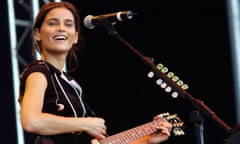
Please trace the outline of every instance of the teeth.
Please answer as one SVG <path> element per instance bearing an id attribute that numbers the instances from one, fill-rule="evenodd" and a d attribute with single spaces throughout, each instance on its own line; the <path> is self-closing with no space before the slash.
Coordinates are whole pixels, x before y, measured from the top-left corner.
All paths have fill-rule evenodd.
<path id="1" fill-rule="evenodd" d="M 54 38 L 54 39 L 59 40 L 65 40 L 67 38 L 64 36 L 57 36 L 55 37 Z"/>

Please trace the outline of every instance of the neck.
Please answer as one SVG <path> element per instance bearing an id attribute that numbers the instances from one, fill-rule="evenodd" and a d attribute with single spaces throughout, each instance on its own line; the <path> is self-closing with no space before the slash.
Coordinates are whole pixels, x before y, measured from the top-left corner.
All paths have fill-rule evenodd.
<path id="1" fill-rule="evenodd" d="M 47 57 L 41 56 L 41 60 L 47 61 L 49 63 L 56 67 L 59 71 L 64 71 L 66 60 L 66 58 L 61 58 L 51 57 Z"/>

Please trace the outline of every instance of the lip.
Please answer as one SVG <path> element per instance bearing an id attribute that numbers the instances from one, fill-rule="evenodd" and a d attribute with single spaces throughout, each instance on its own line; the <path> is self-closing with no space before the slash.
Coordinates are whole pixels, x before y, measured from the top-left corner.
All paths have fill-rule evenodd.
<path id="1" fill-rule="evenodd" d="M 63 41 L 67 40 L 68 39 L 67 36 L 63 35 L 59 35 L 61 34 L 57 35 L 54 35 L 53 38 L 54 40 Z M 58 38 L 59 36 L 59 40 Z"/>

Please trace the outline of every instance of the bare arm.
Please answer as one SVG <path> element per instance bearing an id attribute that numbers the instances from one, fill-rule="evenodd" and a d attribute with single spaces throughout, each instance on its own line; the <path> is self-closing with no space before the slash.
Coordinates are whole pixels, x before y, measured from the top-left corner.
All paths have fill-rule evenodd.
<path id="1" fill-rule="evenodd" d="M 100 118 L 93 117 L 81 118 L 74 118 L 59 116 L 47 113 L 43 113 L 42 110 L 44 98 L 45 91 L 47 87 L 47 82 L 46 78 L 42 73 L 38 72 L 34 72 L 27 77 L 26 84 L 24 95 L 21 104 L 21 120 L 23 128 L 27 131 L 39 134 L 48 135 L 58 134 L 63 133 L 80 132 L 84 131 L 95 137 L 100 138 L 104 138 L 106 133 L 106 128 L 104 119 Z"/>

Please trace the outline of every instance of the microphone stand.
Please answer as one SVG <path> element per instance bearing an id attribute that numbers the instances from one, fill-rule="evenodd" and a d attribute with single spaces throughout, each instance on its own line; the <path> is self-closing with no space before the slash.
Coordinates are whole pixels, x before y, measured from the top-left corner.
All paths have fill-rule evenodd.
<path id="1" fill-rule="evenodd" d="M 197 139 L 197 143 L 200 144 L 204 144 L 204 136 L 203 138 L 204 133 L 203 132 L 204 128 L 203 124 L 204 120 L 204 118 L 201 113 L 201 112 L 197 110 L 193 110 L 195 111 L 192 111 L 190 115 L 190 119 L 194 124 L 195 131 Z"/>
<path id="2" fill-rule="evenodd" d="M 158 69 L 157 68 L 155 64 L 153 64 L 152 60 L 147 57 L 143 55 L 130 44 L 124 39 L 120 36 L 118 32 L 113 27 L 114 25 L 115 24 L 106 19 L 103 19 L 102 25 L 108 32 L 111 36 L 116 38 L 124 44 L 135 54 L 148 66 L 149 66 L 152 71 L 159 77 L 163 80 L 176 92 L 183 98 L 189 100 L 196 109 L 197 107 L 197 111 L 193 111 L 191 116 L 191 120 L 195 123 L 195 129 L 196 131 L 198 144 L 204 144 L 203 131 L 203 123 L 204 119 L 203 114 L 210 118 L 211 119 L 226 132 L 229 133 L 231 132 L 231 127 L 230 127 L 222 120 L 216 115 L 214 111 L 212 111 L 207 105 L 206 106 L 202 100 L 195 98 L 189 93 L 183 89 L 174 82 Z"/>

